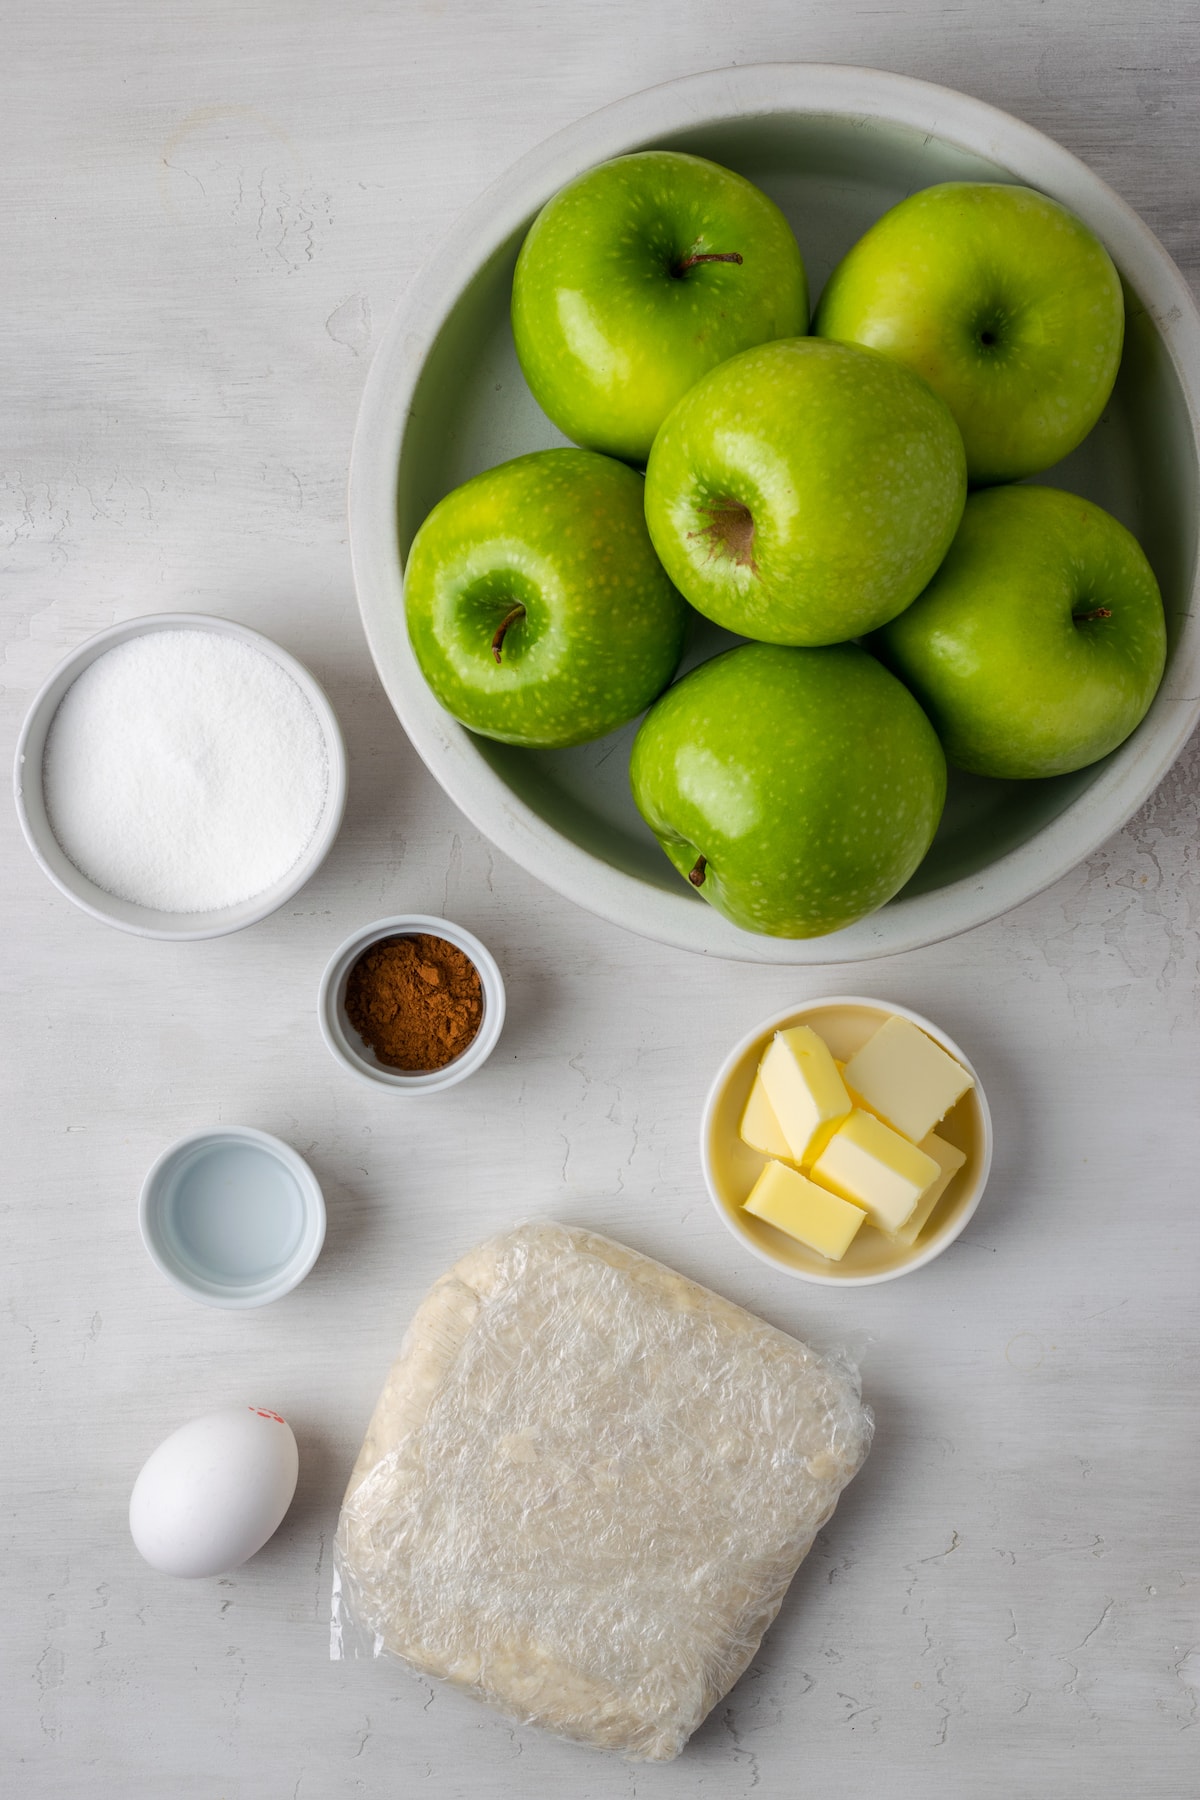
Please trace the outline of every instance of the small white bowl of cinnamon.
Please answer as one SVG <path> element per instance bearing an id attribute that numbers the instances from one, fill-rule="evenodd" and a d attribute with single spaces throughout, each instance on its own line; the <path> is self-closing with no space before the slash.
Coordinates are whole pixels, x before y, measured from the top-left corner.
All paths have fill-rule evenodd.
<path id="1" fill-rule="evenodd" d="M 357 931 L 340 946 L 323 973 L 318 1000 L 318 1019 L 324 1040 L 336 1060 L 361 1079 L 398 1093 L 428 1094 L 462 1082 L 485 1062 L 500 1037 L 505 1015 L 505 984 L 494 958 L 478 938 L 454 922 L 428 915 L 402 915 L 377 921 Z"/>

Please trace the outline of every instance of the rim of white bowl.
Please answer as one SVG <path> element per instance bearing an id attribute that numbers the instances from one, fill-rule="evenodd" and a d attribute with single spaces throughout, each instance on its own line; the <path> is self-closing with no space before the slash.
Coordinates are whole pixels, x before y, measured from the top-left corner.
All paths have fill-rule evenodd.
<path id="1" fill-rule="evenodd" d="M 62 659 L 43 682 L 25 716 L 14 756 L 13 788 L 16 811 L 25 841 L 42 871 L 66 898 L 102 923 L 139 937 L 169 941 L 195 941 L 227 935 L 267 918 L 302 888 L 323 863 L 340 830 L 347 799 L 347 757 L 340 725 L 326 693 L 308 669 L 282 647 L 258 631 L 220 615 L 176 612 L 140 616 L 118 623 L 90 636 Z M 54 835 L 45 810 L 42 781 L 45 741 L 59 704 L 74 681 L 105 652 L 123 642 L 160 630 L 215 631 L 257 648 L 293 678 L 315 711 L 326 747 L 328 778 L 325 803 L 316 833 L 297 863 L 275 885 L 231 907 L 172 915 L 109 895 L 71 864 Z"/>
<path id="2" fill-rule="evenodd" d="M 374 1086 L 405 1096 L 427 1095 L 456 1085 L 478 1070 L 490 1056 L 502 1032 L 506 1009 L 505 983 L 495 958 L 476 935 L 452 921 L 431 915 L 406 914 L 375 921 L 352 934 L 338 947 L 325 969 L 319 985 L 317 1015 L 322 1036 L 333 1057 L 351 1073 Z M 371 944 L 385 938 L 418 934 L 441 937 L 463 951 L 479 972 L 483 993 L 483 1016 L 475 1036 L 455 1060 L 438 1070 L 412 1073 L 390 1068 L 379 1062 L 354 1031 L 344 1013 L 345 982 L 354 964 Z"/>
<path id="3" fill-rule="evenodd" d="M 327 1213 L 322 1188 L 308 1163 L 287 1142 L 256 1128 L 241 1126 L 212 1126 L 187 1133 L 166 1147 L 152 1164 L 143 1181 L 138 1204 L 139 1231 L 148 1256 L 167 1281 L 194 1301 L 224 1310 L 247 1310 L 271 1303 L 295 1289 L 311 1272 L 323 1248 L 327 1226 Z M 250 1144 L 271 1154 L 295 1178 L 304 1210 L 304 1224 L 298 1246 L 272 1276 L 251 1287 L 225 1287 L 217 1280 L 207 1281 L 167 1255 L 153 1224 L 161 1201 L 160 1182 L 166 1170 L 180 1154 L 195 1145 L 214 1144 L 229 1140 Z"/>
<path id="4" fill-rule="evenodd" d="M 348 501 L 352 560 L 364 629 L 380 680 L 419 755 L 456 805 L 486 837 L 547 886 L 614 924 L 678 948 L 735 960 L 800 964 L 850 962 L 924 947 L 991 920 L 1051 886 L 1124 825 L 1169 771 L 1200 718 L 1200 617 L 1184 624 L 1164 682 L 1147 718 L 1087 790 L 1031 838 L 981 871 L 924 894 L 898 898 L 870 917 L 825 938 L 794 940 L 758 936 L 735 927 L 695 896 L 652 885 L 586 851 L 551 827 L 492 770 L 467 732 L 440 709 L 420 674 L 403 632 L 385 642 L 385 620 L 404 617 L 395 499 L 401 443 L 424 360 L 467 281 L 565 181 L 594 164 L 680 130 L 782 112 L 895 123 L 933 136 L 1003 166 L 1013 177 L 1051 193 L 1098 232 L 1143 299 L 1169 357 L 1186 406 L 1194 444 L 1200 442 L 1200 314 L 1186 282 L 1162 246 L 1132 208 L 1072 153 L 1012 115 L 951 89 L 889 72 L 836 64 L 772 63 L 713 70 L 642 90 L 567 126 L 519 159 L 467 209 L 410 284 L 381 340 L 366 383 L 353 442 Z M 1194 571 L 1190 613 L 1200 616 L 1200 571 Z"/>
<path id="5" fill-rule="evenodd" d="M 916 1011 L 901 1004 L 866 996 L 833 995 L 802 1002 L 760 1022 L 743 1036 L 724 1059 L 709 1088 L 700 1124 L 700 1157 L 708 1195 L 721 1220 L 739 1244 L 766 1265 L 791 1278 L 829 1287 L 845 1288 L 878 1285 L 912 1273 L 939 1257 L 961 1234 L 975 1214 L 989 1179 L 993 1153 L 993 1128 L 989 1104 L 977 1070 L 956 1042 L 940 1027 Z M 918 1026 L 962 1065 L 972 1075 L 981 1128 L 974 1191 L 950 1230 L 894 1268 L 865 1275 L 838 1275 L 798 1269 L 778 1260 L 740 1228 L 719 1196 L 708 1147 L 713 1116 L 739 1060 L 759 1042 L 781 1028 L 802 1022 L 806 1015 L 833 1007 L 858 1007 L 887 1016 L 899 1016 Z"/>

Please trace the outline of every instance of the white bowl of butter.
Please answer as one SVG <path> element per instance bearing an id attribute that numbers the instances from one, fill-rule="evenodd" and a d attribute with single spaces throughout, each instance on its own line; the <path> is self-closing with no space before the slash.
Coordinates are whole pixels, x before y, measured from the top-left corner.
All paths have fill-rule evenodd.
<path id="1" fill-rule="evenodd" d="M 733 1048 L 711 1086 L 701 1124 L 701 1160 L 710 1196 L 725 1225 L 752 1255 L 793 1277 L 827 1285 L 865 1286 L 907 1274 L 933 1260 L 961 1234 L 980 1202 L 993 1155 L 990 1111 L 978 1075 L 963 1052 L 940 1028 L 910 1009 L 869 998 L 840 996 L 812 1001 L 761 1022 Z M 765 1078 L 777 1103 L 772 1110 L 760 1070 L 771 1051 Z"/>

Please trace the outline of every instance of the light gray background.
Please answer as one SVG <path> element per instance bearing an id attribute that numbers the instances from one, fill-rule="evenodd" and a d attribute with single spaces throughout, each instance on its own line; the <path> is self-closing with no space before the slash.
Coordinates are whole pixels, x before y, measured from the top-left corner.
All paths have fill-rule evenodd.
<path id="1" fill-rule="evenodd" d="M 111 933 L 61 900 L 34 868 L 5 809 L 3 931 L 6 1080 L 2 1339 L 5 1590 L 0 1785 L 11 1796 L 322 1800 L 366 1796 L 829 1797 L 1190 1796 L 1200 1768 L 1196 1422 L 1198 754 L 1192 751 L 1128 829 L 1044 897 L 958 941 L 886 962 L 808 972 L 700 962 L 603 926 L 536 885 L 465 826 L 411 752 L 374 679 L 357 623 L 346 543 L 343 489 L 356 404 L 373 345 L 403 285 L 453 217 L 502 167 L 554 128 L 634 88 L 729 61 L 813 59 L 875 64 L 957 86 L 1015 112 L 1072 147 L 1141 212 L 1194 282 L 1200 30 L 1190 4 L 1013 0 L 1009 6 L 689 0 L 191 4 L 77 3 L 6 7 L 0 98 L 0 439 L 5 743 L 59 655 L 111 621 L 168 607 L 227 612 L 282 641 L 326 682 L 349 736 L 352 792 L 345 831 L 322 873 L 284 912 L 237 937 L 175 948 Z M 880 1425 L 874 1454 L 808 1562 L 752 1670 L 674 1766 L 632 1769 L 556 1743 L 386 1666 L 326 1662 L 329 1547 L 340 1491 L 382 1377 L 420 1292 L 470 1241 L 535 1210 L 593 1224 L 673 1263 L 789 1329 L 857 1345 Z M 912 1280 L 845 1296 L 793 1284 L 739 1255 L 703 1196 L 694 1145 L 706 1083 L 733 1038 L 792 999 L 841 990 L 905 1001 L 941 1021 L 980 1065 L 997 1117 L 997 1167 L 982 1210 L 960 1245 Z M 489 1069 L 463 1088 L 414 1106 L 362 1089 L 331 1063 L 314 1025 L 315 984 L 333 946 L 369 918 L 402 908 L 447 913 L 483 935 L 508 975 L 512 1019 Z M 134 1204 L 143 1169 L 174 1135 L 222 1119 L 278 1131 L 311 1159 L 330 1201 L 327 1253 L 297 1295 L 246 1318 L 195 1308 L 161 1281 L 139 1247 Z M 191 1415 L 248 1399 L 293 1420 L 303 1456 L 298 1501 L 275 1542 L 228 1580 L 184 1585 L 142 1566 L 125 1532 L 127 1493 L 144 1456 Z"/>

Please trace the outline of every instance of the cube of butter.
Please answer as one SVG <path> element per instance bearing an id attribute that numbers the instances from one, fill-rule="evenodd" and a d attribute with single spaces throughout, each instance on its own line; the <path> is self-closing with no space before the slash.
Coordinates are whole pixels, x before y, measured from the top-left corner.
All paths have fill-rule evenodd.
<path id="1" fill-rule="evenodd" d="M 894 1243 L 907 1248 L 914 1244 L 950 1183 L 966 1161 L 965 1152 L 930 1132 L 917 1147 L 939 1164 L 941 1174 L 924 1193 L 906 1222 L 892 1236 Z"/>
<path id="2" fill-rule="evenodd" d="M 845 1065 L 845 1084 L 855 1098 L 915 1144 L 919 1144 L 973 1084 L 971 1075 L 920 1028 L 900 1016 L 891 1016 Z"/>
<path id="3" fill-rule="evenodd" d="M 764 1220 L 830 1260 L 839 1261 L 867 1217 L 863 1210 L 820 1187 L 796 1170 L 781 1162 L 771 1161 L 763 1170 L 744 1204 L 744 1210 Z"/>
<path id="4" fill-rule="evenodd" d="M 756 1074 L 741 1120 L 740 1135 L 745 1143 L 767 1155 L 790 1160 L 792 1154 L 766 1093 L 760 1072 Z"/>
<path id="5" fill-rule="evenodd" d="M 810 1170 L 814 1181 L 865 1210 L 873 1224 L 892 1235 L 907 1222 L 925 1192 L 941 1173 L 939 1162 L 872 1115 L 856 1108 L 830 1139 Z"/>
<path id="6" fill-rule="evenodd" d="M 826 1043 L 809 1027 L 799 1026 L 776 1032 L 760 1064 L 760 1076 L 767 1097 L 788 1147 L 789 1159 L 802 1166 L 812 1162 L 832 1133 L 852 1111 L 852 1102 Z"/>

